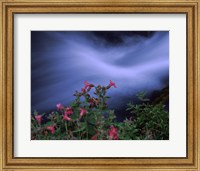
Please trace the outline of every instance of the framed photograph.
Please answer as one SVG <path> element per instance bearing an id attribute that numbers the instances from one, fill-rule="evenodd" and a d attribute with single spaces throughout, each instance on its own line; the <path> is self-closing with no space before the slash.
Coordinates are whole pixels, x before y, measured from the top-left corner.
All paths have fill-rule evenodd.
<path id="1" fill-rule="evenodd" d="M 32 118 L 31 123 L 31 140 L 169 140 L 169 35 L 169 31 L 31 31 L 31 113 Z"/>
<path id="2" fill-rule="evenodd" d="M 0 96 L 1 100 L 0 113 L 1 128 L 0 135 L 1 154 L 0 170 L 115 170 L 147 170 L 200 170 L 199 156 L 200 124 L 198 107 L 200 102 L 199 85 L 199 21 L 199 0 L 188 1 L 184 0 L 160 1 L 102 1 L 98 0 L 90 1 L 36 0 L 32 1 L 22 0 L 4 0 L 0 2 L 1 12 L 1 21 L 0 72 Z"/>

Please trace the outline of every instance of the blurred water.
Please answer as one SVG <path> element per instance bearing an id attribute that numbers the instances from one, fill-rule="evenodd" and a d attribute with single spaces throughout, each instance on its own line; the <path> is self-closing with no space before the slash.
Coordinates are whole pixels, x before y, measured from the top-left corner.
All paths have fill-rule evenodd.
<path id="1" fill-rule="evenodd" d="M 118 88 L 112 88 L 109 93 L 112 97 L 109 101 L 110 108 L 122 108 L 127 100 L 133 99 L 135 93 L 139 91 L 145 90 L 149 93 L 155 90 L 159 90 L 168 85 L 169 73 L 169 32 L 165 31 L 151 32 L 146 35 L 142 33 L 126 32 L 106 32 L 106 34 L 99 32 L 76 32 L 31 31 L 31 109 L 47 113 L 55 109 L 58 102 L 68 106 L 74 98 L 73 94 L 76 90 L 80 90 L 85 80 L 94 84 L 108 85 L 110 80 L 114 81 Z"/>

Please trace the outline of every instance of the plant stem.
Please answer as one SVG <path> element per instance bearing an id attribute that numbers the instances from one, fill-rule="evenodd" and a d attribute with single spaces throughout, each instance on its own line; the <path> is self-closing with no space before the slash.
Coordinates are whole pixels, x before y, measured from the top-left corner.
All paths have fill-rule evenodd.
<path id="1" fill-rule="evenodd" d="M 81 137 L 79 124 L 79 120 L 77 120 L 77 124 L 79 132 L 78 130 L 78 132 L 80 140 L 81 140 Z"/>
<path id="2" fill-rule="evenodd" d="M 86 127 L 87 139 L 88 141 L 88 114 L 86 114 Z"/>

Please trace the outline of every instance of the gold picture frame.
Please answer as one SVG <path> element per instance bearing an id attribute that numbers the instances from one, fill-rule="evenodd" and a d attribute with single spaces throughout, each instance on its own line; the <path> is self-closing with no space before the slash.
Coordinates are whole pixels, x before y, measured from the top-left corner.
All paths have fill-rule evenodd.
<path id="1" fill-rule="evenodd" d="M 200 170 L 200 119 L 199 115 L 200 99 L 200 93 L 199 89 L 200 83 L 200 33 L 200 26 L 199 22 L 200 16 L 200 0 L 117 0 L 119 1 L 109 0 L 105 1 L 101 0 L 88 0 L 84 1 L 74 0 L 70 1 L 62 0 L 1 0 L 0 5 L 1 13 L 0 26 L 1 33 L 0 46 L 0 65 L 1 63 L 0 72 L 0 142 L 0 170 L 6 171 L 31 170 L 84 170 L 147 170 L 145 169 L 152 170 Z M 187 20 L 187 90 L 187 157 L 157 158 L 73 158 L 55 158 L 51 157 L 45 158 L 16 158 L 13 154 L 14 147 L 13 130 L 13 80 L 14 76 L 13 69 L 13 57 L 14 52 L 13 43 L 13 15 L 21 13 L 19 14 L 64 13 L 144 13 L 165 14 L 177 14 L 182 13 L 186 14 Z"/>

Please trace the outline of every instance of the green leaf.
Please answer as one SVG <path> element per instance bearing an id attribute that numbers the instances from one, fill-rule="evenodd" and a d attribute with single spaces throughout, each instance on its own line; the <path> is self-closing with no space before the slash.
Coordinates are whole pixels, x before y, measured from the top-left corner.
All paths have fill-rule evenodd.
<path id="1" fill-rule="evenodd" d="M 55 123 L 52 121 L 50 121 L 46 123 L 42 126 L 51 126 Z"/>
<path id="2" fill-rule="evenodd" d="M 73 131 L 73 133 L 80 132 L 86 129 L 87 127 L 87 125 L 85 123 L 80 125 L 82 126 L 78 129 Z"/>

